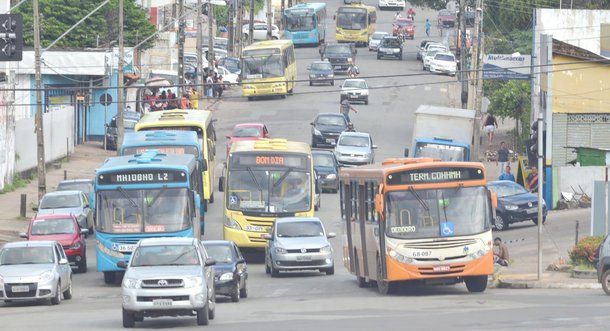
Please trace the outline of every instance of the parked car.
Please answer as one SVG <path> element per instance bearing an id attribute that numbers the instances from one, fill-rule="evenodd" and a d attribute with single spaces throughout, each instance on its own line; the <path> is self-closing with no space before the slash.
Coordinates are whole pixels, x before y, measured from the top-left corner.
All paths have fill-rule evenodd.
<path id="1" fill-rule="evenodd" d="M 335 156 L 340 166 L 348 166 L 370 164 L 374 163 L 375 155 L 374 150 L 378 147 L 373 144 L 371 136 L 367 133 L 361 132 L 348 132 L 346 131 L 341 134 L 337 142 L 335 149 Z"/>
<path id="2" fill-rule="evenodd" d="M 31 220 L 26 233 L 20 233 L 20 237 L 32 241 L 56 241 L 60 243 L 63 248 L 68 260 L 71 265 L 76 267 L 79 273 L 83 273 L 87 271 L 87 267 L 86 244 L 85 237 L 88 232 L 88 229 L 81 229 L 75 216 L 68 214 L 58 214 L 54 215 L 40 215 L 36 216 Z"/>
<path id="3" fill-rule="evenodd" d="M 338 172 L 338 163 L 334 154 L 332 151 L 324 150 L 312 150 L 314 170 L 315 169 L 318 175 L 320 188 L 323 193 L 326 190 L 334 193 L 338 192 L 339 187 Z"/>
<path id="4" fill-rule="evenodd" d="M 447 74 L 451 76 L 455 76 L 457 71 L 457 63 L 454 54 L 447 52 L 439 52 L 431 59 L 429 64 L 429 68 L 430 72 L 434 72 L 443 73 Z"/>
<path id="5" fill-rule="evenodd" d="M 311 87 L 314 83 L 319 84 L 317 83 L 329 84 L 334 87 L 334 71 L 332 65 L 327 61 L 315 61 L 307 68 L 309 71 L 309 84 Z"/>
<path id="6" fill-rule="evenodd" d="M 56 191 L 60 191 L 75 190 L 80 191 L 86 194 L 93 214 L 94 221 L 96 217 L 95 201 L 94 182 L 92 179 L 67 179 L 69 180 L 64 180 L 59 183 L 56 188 Z"/>
<path id="7" fill-rule="evenodd" d="M 72 271 L 62 247 L 57 241 L 22 241 L 18 242 L 6 243 L 0 250 L 0 279 L 3 285 L 0 291 L 0 299 L 6 303 L 29 300 L 49 300 L 52 305 L 60 304 L 62 298 L 68 300 L 72 298 Z"/>
<path id="8" fill-rule="evenodd" d="M 236 124 L 233 129 L 231 135 L 226 136 L 227 140 L 227 153 L 229 153 L 231 147 L 234 142 L 238 141 L 257 140 L 261 138 L 269 138 L 270 136 L 269 132 L 265 124 L 259 123 L 244 123 L 240 124 Z"/>
<path id="9" fill-rule="evenodd" d="M 497 231 L 501 231 L 506 230 L 513 223 L 531 220 L 536 224 L 538 223 L 538 196 L 525 189 L 524 187 L 512 181 L 502 180 L 488 182 L 487 186 L 491 191 L 496 193 L 498 198 L 498 205 L 496 211 L 496 215 L 493 224 Z M 543 200 L 543 223 L 546 221 L 547 211 L 546 205 Z"/>
<path id="10" fill-rule="evenodd" d="M 208 257 L 204 247 L 198 239 L 181 237 L 166 237 L 141 239 L 136 246 L 128 263 L 121 259 L 116 265 L 126 269 L 122 284 L 122 314 L 123 326 L 127 328 L 134 327 L 136 321 L 141 322 L 146 317 L 173 316 L 196 316 L 198 325 L 207 325 L 215 316 L 215 307 L 216 301 L 214 279 L 214 266 L 216 262 L 213 258 Z"/>
<path id="11" fill-rule="evenodd" d="M 369 51 L 376 51 L 380 43 L 382 38 L 386 36 L 389 36 L 390 34 L 386 32 L 374 32 L 369 39 Z"/>
<path id="12" fill-rule="evenodd" d="M 378 2 L 378 6 L 380 10 L 387 9 L 393 9 L 404 10 L 404 9 L 406 5 L 404 0 L 379 0 Z"/>
<path id="13" fill-rule="evenodd" d="M 342 83 L 341 89 L 340 102 L 347 98 L 351 102 L 357 101 L 362 102 L 367 106 L 369 102 L 369 94 L 368 85 L 364 79 L 352 79 L 347 79 Z"/>
<path id="14" fill-rule="evenodd" d="M 347 121 L 343 115 L 339 113 L 319 113 L 310 124 L 312 127 L 311 133 L 312 139 L 311 147 L 327 146 L 332 147 L 335 145 L 340 134 L 347 129 L 348 125 Z"/>
<path id="15" fill-rule="evenodd" d="M 239 82 L 239 75 L 231 72 L 226 68 L 222 66 L 218 65 L 216 69 L 218 73 L 218 74 L 223 76 L 223 81 L 225 84 L 226 89 L 227 87 L 229 88 L 233 85 L 237 85 Z"/>
<path id="16" fill-rule="evenodd" d="M 228 70 L 232 73 L 239 75 L 241 74 L 241 62 L 239 58 L 235 57 L 221 57 L 218 62 L 218 66 L 222 66 Z"/>
<path id="17" fill-rule="evenodd" d="M 267 40 L 267 23 L 254 23 L 253 28 L 253 40 Z M 272 39 L 276 40 L 280 38 L 280 32 L 278 26 L 272 23 Z M 249 24 L 244 24 L 242 28 L 242 33 L 245 40 L 249 39 Z"/>
<path id="18" fill-rule="evenodd" d="M 448 49 L 444 46 L 439 46 L 436 45 L 428 47 L 424 54 L 422 64 L 423 70 L 429 70 L 430 63 L 436 54 L 440 52 L 448 52 Z"/>
<path id="19" fill-rule="evenodd" d="M 423 40 L 422 42 L 421 40 L 419 47 L 418 45 L 417 60 L 423 60 L 423 58 L 422 56 L 428 43 L 432 43 L 441 44 L 437 42 L 432 40 Z"/>
<path id="20" fill-rule="evenodd" d="M 89 234 L 92 234 L 94 225 L 93 217 L 93 213 L 89 205 L 87 196 L 82 191 L 57 191 L 46 193 L 41 200 L 39 206 L 32 209 L 37 212 L 35 216 L 51 214 L 72 214 L 77 218 L 80 228 L 89 230 Z"/>
<path id="21" fill-rule="evenodd" d="M 395 19 L 393 23 L 392 24 L 392 36 L 398 36 L 400 31 L 404 28 L 408 26 L 413 26 L 413 20 L 410 18 L 404 17 L 400 17 L 396 19 Z"/>
<path id="22" fill-rule="evenodd" d="M 598 280 L 601 284 L 604 291 L 607 295 L 610 295 L 610 235 L 606 235 L 606 236 L 602 242 L 599 246 L 597 252 L 596 263 L 596 267 Z"/>
<path id="23" fill-rule="evenodd" d="M 402 61 L 403 51 L 403 46 L 401 40 L 397 37 L 391 36 L 387 36 L 382 39 L 377 51 L 377 60 L 387 57 L 392 57 Z"/>
<path id="24" fill-rule="evenodd" d="M 284 218 L 277 218 L 271 234 L 262 234 L 263 238 L 267 239 L 267 244 L 265 248 L 265 269 L 267 274 L 271 274 L 272 277 L 278 277 L 280 271 L 297 270 L 317 270 L 324 272 L 328 275 L 334 274 L 334 268 L 333 249 L 328 239 L 337 236 L 333 233 L 327 233 L 320 219 L 316 217 L 286 217 Z"/>
<path id="25" fill-rule="evenodd" d="M 116 116 L 111 119 L 109 123 L 105 124 L 106 129 L 105 132 L 105 149 L 115 150 L 117 149 L 118 129 L 117 124 L 117 120 Z M 140 118 L 140 113 L 133 111 L 123 111 L 123 122 L 124 132 L 133 132 L 136 124 Z"/>
<path id="26" fill-rule="evenodd" d="M 438 25 L 439 27 L 444 28 L 450 28 L 455 26 L 456 18 L 456 13 L 448 9 L 441 9 L 438 13 L 437 19 Z"/>
<path id="27" fill-rule="evenodd" d="M 229 296 L 233 302 L 237 302 L 242 298 L 247 298 L 248 294 L 247 287 L 248 271 L 246 262 L 239 249 L 233 241 L 217 240 L 212 241 L 202 241 L 203 244 L 209 257 L 213 258 L 216 262 L 214 267 L 215 271 L 215 291 L 217 295 Z"/>

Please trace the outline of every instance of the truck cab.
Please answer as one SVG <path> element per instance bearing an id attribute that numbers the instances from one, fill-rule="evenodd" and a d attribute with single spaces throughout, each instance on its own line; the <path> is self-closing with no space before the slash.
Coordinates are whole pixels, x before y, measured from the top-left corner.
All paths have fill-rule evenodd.
<path id="1" fill-rule="evenodd" d="M 443 161 L 470 161 L 470 145 L 453 141 L 453 139 L 447 138 L 436 137 L 432 139 L 418 139 L 414 142 L 413 153 L 412 157 L 428 157 L 436 159 L 440 159 Z M 409 158 L 409 149 L 406 147 L 404 156 Z"/>
<path id="2" fill-rule="evenodd" d="M 321 45 L 319 50 L 321 61 L 329 61 L 331 64 L 335 73 L 347 73 L 351 66 L 355 64 L 356 54 L 357 52 L 355 44 L 351 43 L 326 43 Z"/>

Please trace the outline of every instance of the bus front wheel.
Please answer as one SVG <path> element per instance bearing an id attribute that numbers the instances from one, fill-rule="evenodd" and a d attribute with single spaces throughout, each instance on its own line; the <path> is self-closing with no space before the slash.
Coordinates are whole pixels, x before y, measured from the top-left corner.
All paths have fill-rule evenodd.
<path id="1" fill-rule="evenodd" d="M 474 276 L 466 277 L 464 281 L 469 292 L 484 292 L 487 286 L 488 278 L 488 276 L 484 275 L 486 276 Z"/>
<path id="2" fill-rule="evenodd" d="M 116 278 L 117 274 L 118 273 L 110 271 L 112 272 L 104 272 L 104 280 L 105 284 L 110 284 L 108 285 L 115 284 L 117 277 Z"/>
<path id="3" fill-rule="evenodd" d="M 378 256 L 377 261 L 377 282 L 378 292 L 382 295 L 387 295 L 393 293 L 397 285 L 393 283 L 383 279 L 382 267 L 380 258 Z"/>

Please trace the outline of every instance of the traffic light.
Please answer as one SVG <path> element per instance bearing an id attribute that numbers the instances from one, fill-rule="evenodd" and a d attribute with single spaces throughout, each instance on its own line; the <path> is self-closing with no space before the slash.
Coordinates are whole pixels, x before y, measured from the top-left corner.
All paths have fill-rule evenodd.
<path id="1" fill-rule="evenodd" d="M 21 14 L 0 14 L 0 61 L 22 61 L 23 41 L 23 22 Z"/>
<path id="2" fill-rule="evenodd" d="M 541 133 L 538 127 L 538 121 L 536 121 L 531 125 L 530 138 L 526 143 L 528 159 L 529 164 L 537 164 L 539 155 L 538 144 L 538 135 L 542 134 L 542 142 L 543 148 L 541 156 L 545 159 L 546 153 L 546 131 L 542 131 Z"/>

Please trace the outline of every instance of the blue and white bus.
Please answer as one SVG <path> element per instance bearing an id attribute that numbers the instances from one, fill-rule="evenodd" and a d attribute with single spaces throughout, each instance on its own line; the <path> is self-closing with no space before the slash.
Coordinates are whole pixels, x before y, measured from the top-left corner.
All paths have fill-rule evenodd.
<path id="1" fill-rule="evenodd" d="M 326 3 L 303 3 L 284 10 L 284 27 L 285 39 L 291 39 L 295 45 L 313 44 L 317 46 L 325 41 L 326 29 Z"/>
<path id="2" fill-rule="evenodd" d="M 193 155 L 197 160 L 198 166 L 201 172 L 206 170 L 206 164 L 196 132 L 192 131 L 182 131 L 161 130 L 157 131 L 142 131 L 125 133 L 123 144 L 118 151 L 119 156 L 140 154 L 148 150 L 156 150 L 161 153 L 170 154 L 186 154 Z M 192 183 L 197 185 L 193 188 L 199 195 L 201 199 L 200 218 L 201 216 L 201 235 L 204 235 L 205 226 L 204 219 L 205 221 L 204 191 L 203 176 L 199 176 L 201 182 Z"/>
<path id="3" fill-rule="evenodd" d="M 200 197 L 193 188 L 200 179 L 201 173 L 196 159 L 193 155 L 163 154 L 151 149 L 141 154 L 108 158 L 102 166 L 96 171 L 95 188 L 97 203 L 96 240 L 96 250 L 97 270 L 104 272 L 104 283 L 111 284 L 118 282 L 122 269 L 116 266 L 119 260 L 128 261 L 132 251 L 139 240 L 152 237 L 166 237 L 170 236 L 200 238 Z"/>

